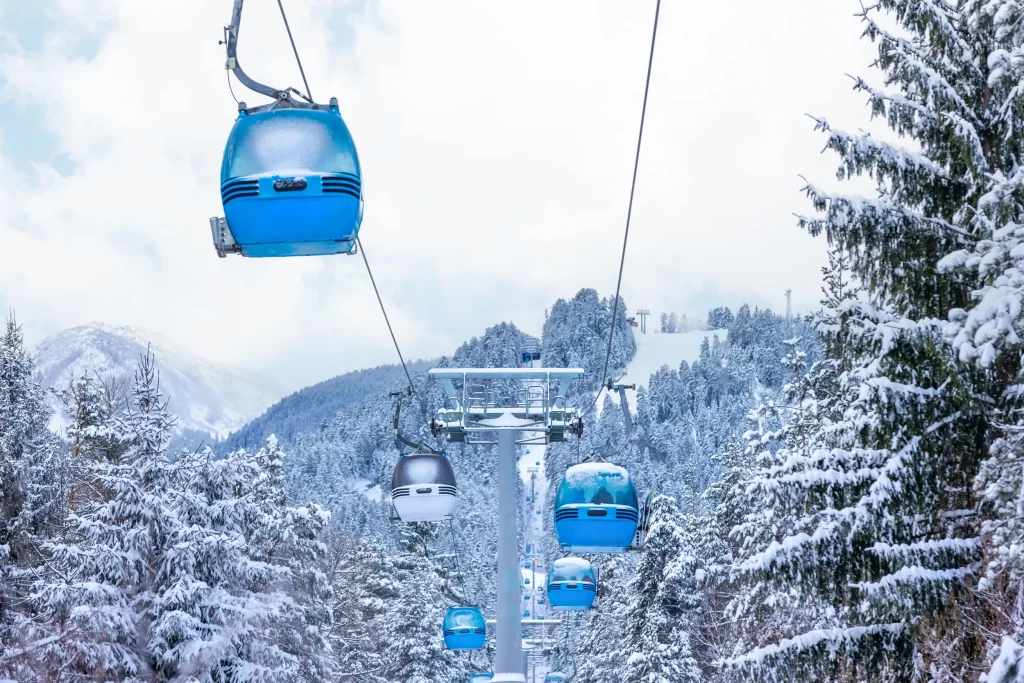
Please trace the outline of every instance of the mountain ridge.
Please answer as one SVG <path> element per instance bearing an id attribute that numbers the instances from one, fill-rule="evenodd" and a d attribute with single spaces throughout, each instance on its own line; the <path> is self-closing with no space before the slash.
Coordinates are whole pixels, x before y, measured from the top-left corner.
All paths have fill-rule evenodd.
<path id="1" fill-rule="evenodd" d="M 100 377 L 131 375 L 140 357 L 149 350 L 154 354 L 161 377 L 161 388 L 178 420 L 177 429 L 200 431 L 221 438 L 248 423 L 285 394 L 285 390 L 267 378 L 203 358 L 181 348 L 159 334 L 142 328 L 94 322 L 59 331 L 39 342 L 31 351 L 35 361 L 37 378 L 45 388 L 65 387 L 73 378 L 88 374 Z M 64 422 L 56 397 L 51 398 L 55 413 L 51 426 L 57 429 L 63 428 Z"/>

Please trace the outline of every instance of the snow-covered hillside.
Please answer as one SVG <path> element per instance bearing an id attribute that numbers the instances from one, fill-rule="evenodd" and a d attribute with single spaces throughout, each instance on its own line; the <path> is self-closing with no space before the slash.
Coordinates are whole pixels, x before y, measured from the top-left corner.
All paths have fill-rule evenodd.
<path id="1" fill-rule="evenodd" d="M 50 336 L 33 349 L 37 373 L 45 387 L 65 387 L 72 378 L 87 373 L 103 376 L 133 372 L 140 356 L 150 346 L 155 356 L 161 379 L 161 390 L 170 401 L 169 410 L 178 417 L 178 429 L 194 429 L 223 437 L 259 415 L 284 394 L 284 390 L 264 378 L 200 358 L 175 346 L 157 334 L 141 329 L 94 323 L 65 330 Z M 62 427 L 59 415 L 51 426 Z"/>
<path id="2" fill-rule="evenodd" d="M 647 387 L 651 376 L 663 367 L 677 368 L 683 360 L 691 363 L 700 357 L 700 349 L 704 339 L 712 340 L 716 335 L 720 341 L 726 341 L 728 329 L 693 331 L 672 334 L 662 333 L 635 334 L 637 349 L 634 357 L 627 367 L 622 383 Z M 630 390 L 626 392 L 631 406 L 635 407 L 635 391 Z M 616 400 L 616 394 L 611 395 Z"/>

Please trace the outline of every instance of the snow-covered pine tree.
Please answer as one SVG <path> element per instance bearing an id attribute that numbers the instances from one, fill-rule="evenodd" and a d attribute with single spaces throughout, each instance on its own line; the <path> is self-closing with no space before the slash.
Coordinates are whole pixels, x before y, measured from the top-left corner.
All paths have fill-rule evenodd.
<path id="1" fill-rule="evenodd" d="M 395 568 L 387 554 L 381 537 L 369 535 L 360 538 L 353 552 L 338 556 L 332 576 L 332 584 L 334 588 L 333 621 L 331 639 L 337 670 L 342 674 L 367 683 L 387 683 L 383 670 L 387 647 L 382 633 L 391 603 L 398 598 L 401 586 L 397 583 Z"/>
<path id="2" fill-rule="evenodd" d="M 155 604 L 160 593 L 159 576 L 169 539 L 179 527 L 175 512 L 176 474 L 165 453 L 173 421 L 160 394 L 154 359 L 149 353 L 140 360 L 129 404 L 123 413 L 113 419 L 111 431 L 120 444 L 118 461 L 95 460 L 79 464 L 86 472 L 85 478 L 104 492 L 92 507 L 69 516 L 70 534 L 45 545 L 45 550 L 55 571 L 34 585 L 33 602 L 41 622 L 50 628 L 45 660 L 48 677 L 72 680 L 111 680 L 134 681 L 150 678 L 155 663 L 149 651 Z"/>
<path id="3" fill-rule="evenodd" d="M 33 378 L 33 362 L 25 347 L 21 329 L 12 313 L 7 319 L 4 333 L 0 339 L 0 676 L 22 677 L 39 655 L 42 644 L 31 641 L 32 616 L 23 609 L 34 577 L 32 569 L 40 565 L 40 549 L 48 536 L 55 533 L 64 517 L 66 495 L 65 478 L 67 474 L 63 449 L 48 428 L 50 412 L 45 400 L 45 392 Z"/>
<path id="4" fill-rule="evenodd" d="M 625 664 L 623 647 L 626 611 L 628 604 L 628 591 L 631 563 L 627 555 L 612 555 L 600 564 L 599 607 L 590 613 L 583 631 L 579 648 L 576 654 L 575 679 L 579 683 L 620 683 L 620 671 Z"/>
<path id="5" fill-rule="evenodd" d="M 720 632 L 709 634 L 709 639 L 717 643 L 716 652 L 723 659 L 820 627 L 830 608 L 819 598 L 805 596 L 803 587 L 784 580 L 766 582 L 744 570 L 747 561 L 780 538 L 787 538 L 795 533 L 797 515 L 785 508 L 768 505 L 754 493 L 763 482 L 764 473 L 790 461 L 793 452 L 799 453 L 820 437 L 813 427 L 827 422 L 829 414 L 819 403 L 819 397 L 825 396 L 824 405 L 834 406 L 836 400 L 827 392 L 836 388 L 828 383 L 820 387 L 807 376 L 797 374 L 804 368 L 801 356 L 790 353 L 781 360 L 788 368 L 793 380 L 748 415 L 752 429 L 744 434 L 745 448 L 735 443 L 715 458 L 723 464 L 723 478 L 707 489 L 706 500 L 715 507 L 711 518 L 728 550 L 723 551 L 715 537 L 697 539 L 698 556 L 710 570 L 706 586 L 711 610 L 728 596 L 722 612 L 733 623 L 724 642 Z M 763 672 L 754 667 L 753 677 Z"/>
<path id="6" fill-rule="evenodd" d="M 626 609 L 623 648 L 623 665 L 618 669 L 621 683 L 699 683 L 701 676 L 690 645 L 690 630 L 693 626 L 694 570 L 693 558 L 686 544 L 682 516 L 674 498 L 662 495 L 656 497 L 652 503 L 651 527 L 645 541 L 645 548 L 634 578 L 629 587 L 629 603 Z"/>
<path id="7" fill-rule="evenodd" d="M 276 620 L 294 608 L 292 599 L 278 587 L 288 579 L 288 570 L 265 561 L 256 542 L 263 530 L 265 497 L 259 489 L 264 475 L 258 459 L 242 450 L 218 459 L 207 449 L 198 453 L 180 453 L 175 460 L 177 491 L 174 508 L 179 523 L 170 534 L 149 613 L 152 620 L 147 648 L 160 681 L 194 677 L 207 680 L 270 681 L 299 680 L 300 658 L 278 645 L 282 636 Z"/>
<path id="8" fill-rule="evenodd" d="M 429 546 L 438 529 L 434 524 L 417 523 L 402 525 L 401 534 L 404 552 L 392 558 L 398 590 L 398 596 L 389 602 L 387 615 L 382 626 L 382 639 L 385 645 L 383 674 L 392 683 L 454 683 L 469 677 L 468 661 L 456 654 L 443 648 L 443 620 L 445 609 L 451 604 L 445 593 L 445 581 L 438 566 L 429 555 Z"/>
<path id="9" fill-rule="evenodd" d="M 84 465 L 89 462 L 100 460 L 116 463 L 121 455 L 122 445 L 116 437 L 112 428 L 113 416 L 124 407 L 128 389 L 127 378 L 120 376 L 96 377 L 87 374 L 72 379 L 67 386 L 54 392 L 61 406 L 68 425 L 64 431 L 72 477 L 69 483 L 68 508 L 72 511 L 80 511 L 92 501 L 103 497 L 94 482 L 82 478 L 89 470 Z"/>
<path id="10" fill-rule="evenodd" d="M 248 499 L 253 511 L 247 517 L 248 552 L 251 560 L 264 563 L 273 568 L 279 578 L 261 586 L 264 592 L 275 591 L 282 601 L 270 622 L 276 646 L 297 660 L 302 680 L 313 682 L 331 680 L 331 650 L 328 638 L 332 620 L 332 588 L 321 566 L 327 551 L 321 539 L 331 514 L 318 505 L 289 506 L 284 483 L 284 455 L 275 437 L 271 436 L 263 448 L 248 458 L 253 476 Z"/>
<path id="11" fill-rule="evenodd" d="M 986 565 L 979 585 L 984 603 L 999 606 L 995 620 L 985 627 L 1008 636 L 1002 644 L 991 639 L 996 663 L 988 679 L 994 683 L 1011 680 L 1024 664 L 1019 643 L 1024 641 L 1024 595 L 1020 589 L 1024 568 L 1021 550 L 1024 473 L 1024 444 L 1021 439 L 1024 416 L 1020 406 L 1024 390 L 1022 378 L 1024 271 L 1021 267 L 1024 238 L 1024 193 L 1021 188 L 1024 118 L 1024 98 L 1021 93 L 1024 49 L 1023 6 L 1013 0 L 968 0 L 962 3 L 963 40 L 974 54 L 977 84 L 970 103 L 973 116 L 965 132 L 973 131 L 972 144 L 962 153 L 972 161 L 970 177 L 964 182 L 969 190 L 954 223 L 974 238 L 941 261 L 941 270 L 970 278 L 973 288 L 969 302 L 950 312 L 948 334 L 961 359 L 977 366 L 987 386 L 976 391 L 990 398 L 991 458 L 981 468 L 974 486 L 982 505 Z"/>
<path id="12" fill-rule="evenodd" d="M 971 483 L 987 451 L 982 407 L 987 388 L 977 375 L 962 367 L 944 341 L 940 327 L 950 311 L 969 304 L 969 288 L 962 273 L 936 268 L 944 255 L 973 247 L 980 237 L 969 223 L 987 189 L 986 176 L 1002 167 L 992 127 L 996 107 L 988 81 L 993 34 L 974 32 L 971 6 L 1009 7 L 1011 3 L 881 0 L 861 10 L 867 37 L 877 42 L 883 88 L 857 78 L 854 88 L 868 96 L 873 116 L 882 118 L 897 135 L 912 138 L 905 148 L 866 133 L 847 134 L 820 118 L 816 127 L 828 135 L 827 147 L 841 156 L 839 179 L 862 175 L 876 181 L 876 199 L 838 195 L 808 183 L 806 190 L 819 215 L 799 221 L 812 234 L 826 233 L 830 244 L 849 258 L 853 275 L 867 290 L 860 300 L 842 304 L 830 356 L 843 370 L 844 420 L 825 431 L 809 452 L 795 452 L 762 475 L 760 506 L 774 506 L 791 516 L 795 529 L 745 564 L 768 581 L 802 588 L 799 596 L 811 610 L 817 600 L 829 606 L 839 624 L 807 631 L 738 659 L 749 675 L 772 681 L 790 675 L 869 678 L 873 680 L 967 680 L 983 667 L 984 646 L 975 627 L 977 605 L 966 596 L 980 559 Z"/>
<path id="13" fill-rule="evenodd" d="M 734 318 L 732 311 L 727 307 L 718 307 L 709 312 L 707 322 L 707 326 L 709 330 L 721 329 L 730 327 L 733 322 Z"/>
<path id="14" fill-rule="evenodd" d="M 750 586 L 734 603 L 748 624 L 773 625 L 759 632 L 761 646 L 725 662 L 738 678 L 775 681 L 787 676 L 832 679 L 854 676 L 874 680 L 911 681 L 927 672 L 936 680 L 964 680 L 977 664 L 980 642 L 967 624 L 964 580 L 976 569 L 978 544 L 969 521 L 969 457 L 977 457 L 977 429 L 963 375 L 940 338 L 936 321 L 919 323 L 887 313 L 862 299 L 842 303 L 832 347 L 842 353 L 833 366 L 816 364 L 821 373 L 790 384 L 783 405 L 776 409 L 783 427 L 761 431 L 752 443 L 760 449 L 760 470 L 749 488 L 748 519 L 733 532 L 747 550 L 738 566 Z M 831 397 L 839 364 L 846 366 L 837 397 Z M 816 415 L 811 431 L 801 415 Z M 819 397 L 828 397 L 823 411 Z"/>
<path id="15" fill-rule="evenodd" d="M 571 301 L 559 299 L 552 308 L 543 330 L 543 356 L 545 365 L 549 367 L 580 367 L 585 368 L 590 388 L 596 388 L 605 378 L 599 377 L 603 371 L 608 342 L 609 324 L 615 301 L 611 299 L 600 299 L 597 292 L 592 289 L 581 289 Z M 636 346 L 631 325 L 627 322 L 625 302 L 620 298 L 614 323 L 614 335 L 608 373 L 618 376 L 635 354 Z"/>

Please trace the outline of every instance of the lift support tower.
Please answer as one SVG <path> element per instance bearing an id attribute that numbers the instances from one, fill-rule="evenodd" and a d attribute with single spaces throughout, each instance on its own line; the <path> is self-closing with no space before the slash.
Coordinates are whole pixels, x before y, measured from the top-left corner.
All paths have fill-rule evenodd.
<path id="1" fill-rule="evenodd" d="M 508 369 L 446 369 L 429 370 L 429 378 L 440 380 L 445 390 L 445 402 L 430 426 L 435 435 L 446 434 L 450 441 L 459 443 L 497 445 L 499 461 L 498 477 L 499 525 L 495 673 L 493 683 L 525 683 L 520 610 L 520 575 L 517 540 L 517 483 L 516 446 L 566 441 L 567 435 L 581 436 L 583 423 L 576 409 L 567 406 L 566 396 L 572 381 L 583 378 L 583 369 L 518 368 Z"/>

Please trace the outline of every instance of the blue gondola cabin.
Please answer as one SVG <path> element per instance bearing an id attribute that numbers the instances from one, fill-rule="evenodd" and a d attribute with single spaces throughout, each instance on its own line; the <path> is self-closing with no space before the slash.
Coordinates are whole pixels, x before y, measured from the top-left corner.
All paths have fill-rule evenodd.
<path id="1" fill-rule="evenodd" d="M 309 256 L 354 253 L 363 215 L 363 203 L 361 170 L 354 142 L 340 113 L 337 100 L 332 98 L 330 105 L 308 104 L 284 100 L 268 106 L 249 109 L 243 103 L 226 145 L 221 172 L 221 196 L 225 217 L 211 219 L 215 249 L 221 258 L 234 252 L 247 257 Z"/>
<path id="2" fill-rule="evenodd" d="M 634 483 L 625 468 L 605 462 L 592 462 L 567 467 L 556 494 L 554 518 L 555 533 L 562 550 L 574 552 L 615 553 L 627 551 L 633 542 L 637 530 L 640 514 L 638 499 Z"/>
<path id="3" fill-rule="evenodd" d="M 444 618 L 443 631 L 445 647 L 450 650 L 479 650 L 485 646 L 486 638 L 486 625 L 482 611 L 476 607 L 454 607 L 447 610 Z"/>

